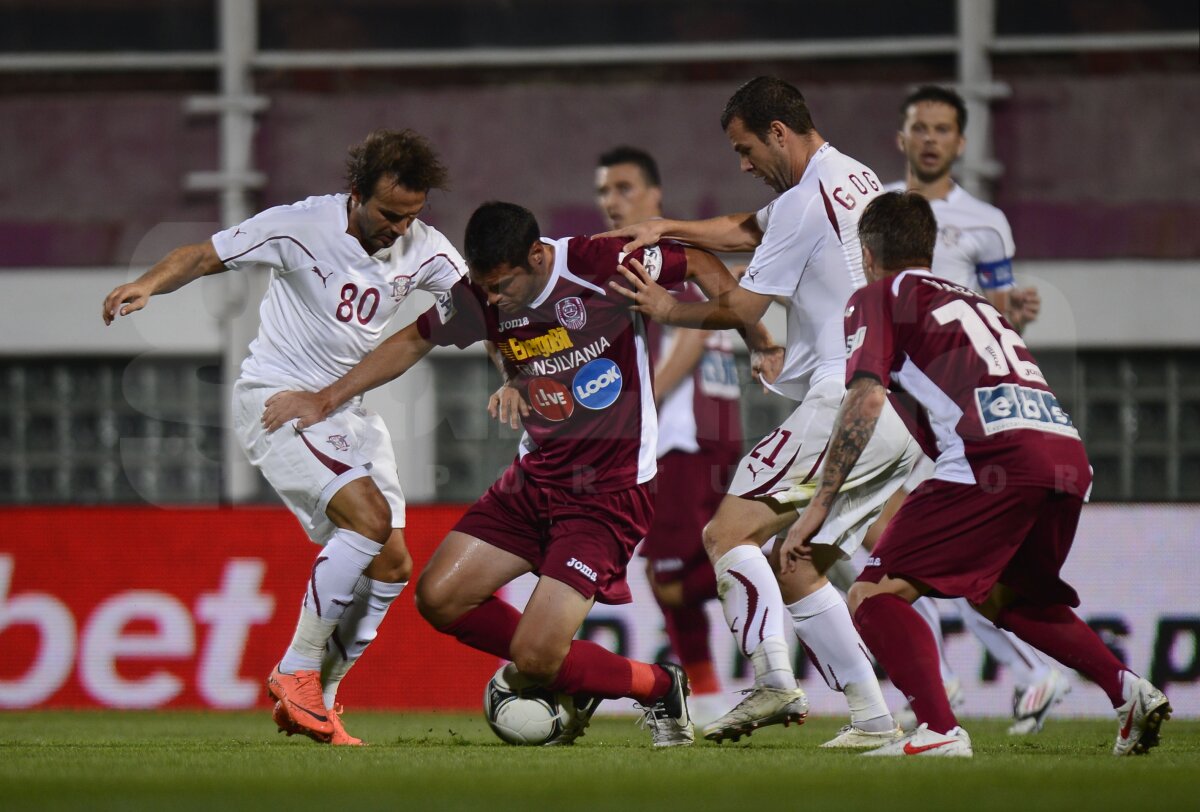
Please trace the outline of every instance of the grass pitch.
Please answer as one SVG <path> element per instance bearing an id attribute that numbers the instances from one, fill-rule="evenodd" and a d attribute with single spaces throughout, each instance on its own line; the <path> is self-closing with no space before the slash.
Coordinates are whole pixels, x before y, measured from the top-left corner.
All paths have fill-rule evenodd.
<path id="1" fill-rule="evenodd" d="M 1024 812 L 1035 810 L 1184 810 L 1200 808 L 1200 722 L 1175 720 L 1164 725 L 1163 744 L 1147 757 L 1116 759 L 1110 755 L 1116 722 L 1052 719 L 1042 735 L 1008 738 L 1005 720 L 964 720 L 973 738 L 975 759 L 858 759 L 854 753 L 824 751 L 817 745 L 833 735 L 843 720 L 817 717 L 800 727 L 766 729 L 738 743 L 656 751 L 630 718 L 599 718 L 574 748 L 515 748 L 497 741 L 480 716 L 351 713 L 345 718 L 350 731 L 373 744 L 365 748 L 331 748 L 275 733 L 268 711 L 247 713 L 131 712 L 0 712 L 0 810 L 117 810 L 160 809 L 229 812 L 242 809 L 299 810 L 538 810 L 796 810 L 954 810 Z"/>

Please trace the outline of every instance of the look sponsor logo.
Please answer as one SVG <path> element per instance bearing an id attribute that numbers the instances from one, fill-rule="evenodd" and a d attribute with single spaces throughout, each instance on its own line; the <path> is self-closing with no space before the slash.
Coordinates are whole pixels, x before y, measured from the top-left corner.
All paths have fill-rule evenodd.
<path id="1" fill-rule="evenodd" d="M 623 385 L 621 373 L 616 363 L 607 358 L 600 358 L 586 364 L 576 373 L 572 385 L 572 393 L 579 404 L 591 410 L 605 409 L 617 400 Z"/>
<path id="2" fill-rule="evenodd" d="M 530 381 L 528 389 L 530 404 L 538 414 L 552 421 L 559 422 L 570 418 L 574 409 L 574 402 L 567 387 L 561 383 L 550 378 L 538 377 Z"/>

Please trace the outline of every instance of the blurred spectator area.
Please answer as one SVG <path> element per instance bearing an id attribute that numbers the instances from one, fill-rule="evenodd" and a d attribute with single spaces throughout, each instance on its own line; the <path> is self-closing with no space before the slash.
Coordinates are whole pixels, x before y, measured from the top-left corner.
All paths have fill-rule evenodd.
<path id="1" fill-rule="evenodd" d="M 336 4 L 298 0 L 260 0 L 259 40 L 262 50 L 458 49 L 645 44 L 645 64 L 417 70 L 256 70 L 254 89 L 271 104 L 259 117 L 253 162 L 268 178 L 256 201 L 258 208 L 340 188 L 344 149 L 372 127 L 414 127 L 432 138 L 451 167 L 453 191 L 434 197 L 428 219 L 456 238 L 475 204 L 491 196 L 518 200 L 535 210 L 549 234 L 589 231 L 601 225 L 590 200 L 592 160 L 616 139 L 643 146 L 660 157 L 669 213 L 687 218 L 762 205 L 770 196 L 766 187 L 735 174 L 735 161 L 718 128 L 719 110 L 737 84 L 758 73 L 780 74 L 805 90 L 821 134 L 889 179 L 902 176 L 894 141 L 897 102 L 914 84 L 953 80 L 955 55 L 759 62 L 656 63 L 654 43 L 817 41 L 830 38 L 952 36 L 954 1 L 796 3 L 791 0 L 749 0 L 745 3 L 518 0 L 357 0 Z M 992 194 L 1011 219 L 1022 259 L 1185 258 L 1200 255 L 1200 138 L 1200 78 L 1194 50 L 992 55 L 994 77 L 1012 92 L 993 103 L 992 150 L 1003 168 Z M 215 70 L 0 72 L 0 267 L 138 265 L 178 236 L 203 238 L 219 217 L 215 194 L 184 192 L 186 173 L 217 168 L 218 138 L 215 117 L 184 114 L 186 96 L 216 91 Z M 0 6 L 0 55 L 54 51 L 211 51 L 215 46 L 215 0 L 8 0 Z M 1196 30 L 1195 3 L 1005 0 L 996 4 L 996 35 Z"/>

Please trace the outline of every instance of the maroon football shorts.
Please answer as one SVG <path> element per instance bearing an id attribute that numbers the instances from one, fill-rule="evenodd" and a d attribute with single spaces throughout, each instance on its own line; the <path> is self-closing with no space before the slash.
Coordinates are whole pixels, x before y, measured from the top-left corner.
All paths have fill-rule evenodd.
<path id="1" fill-rule="evenodd" d="M 1060 579 L 1060 571 L 1071 547 L 1083 502 L 1079 497 L 1036 486 L 1009 486 L 992 493 L 978 486 L 928 479 L 909 495 L 889 524 L 858 580 L 878 583 L 885 575 L 909 578 L 929 586 L 936 597 L 965 597 L 975 605 L 984 601 L 997 581 L 1011 588 L 1026 600 L 1041 604 L 1079 605 L 1076 591 Z"/>
<path id="2" fill-rule="evenodd" d="M 653 503 L 649 485 L 640 485 L 621 491 L 585 494 L 530 483 L 515 461 L 455 525 L 454 530 L 474 537 L 529 561 L 536 573 L 566 583 L 585 597 L 607 604 L 627 604 L 633 599 L 624 575 L 634 549 L 649 528 L 653 515 Z"/>
<path id="3" fill-rule="evenodd" d="M 658 475 L 652 484 L 655 494 L 654 520 L 640 550 L 640 554 L 650 561 L 655 580 L 661 583 L 678 580 L 694 566 L 709 565 L 702 539 L 703 528 L 716 512 L 742 454 L 741 444 L 725 443 L 702 447 L 699 452 L 670 451 L 658 460 Z"/>

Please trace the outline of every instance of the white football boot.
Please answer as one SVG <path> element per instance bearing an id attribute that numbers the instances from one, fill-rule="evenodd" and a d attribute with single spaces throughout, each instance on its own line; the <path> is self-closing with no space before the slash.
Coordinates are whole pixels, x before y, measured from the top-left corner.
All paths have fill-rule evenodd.
<path id="1" fill-rule="evenodd" d="M 727 739 L 736 741 L 762 727 L 777 724 L 803 723 L 808 714 L 808 700 L 803 690 L 799 687 L 790 690 L 763 686 L 757 686 L 746 692 L 746 697 L 736 706 L 704 729 L 705 738 L 719 743 Z"/>
<path id="2" fill-rule="evenodd" d="M 1050 668 L 1045 678 L 1031 686 L 1016 689 L 1013 700 L 1013 715 L 1014 721 L 1007 731 L 1009 735 L 1022 735 L 1035 734 L 1041 731 L 1052 708 L 1061 702 L 1071 689 L 1071 685 L 1059 669 Z"/>
<path id="3" fill-rule="evenodd" d="M 973 757 L 973 752 L 969 735 L 960 725 L 943 734 L 937 733 L 929 730 L 927 724 L 923 723 L 911 733 L 895 741 L 878 748 L 861 754 L 863 756 L 921 756 L 944 757 Z"/>
<path id="4" fill-rule="evenodd" d="M 1115 756 L 1141 755 L 1158 745 L 1161 725 L 1171 717 L 1172 709 L 1164 694 L 1143 678 L 1137 678 L 1132 684 L 1128 700 L 1116 710 L 1120 726 L 1113 752 Z"/>
<path id="5" fill-rule="evenodd" d="M 671 685 L 666 694 L 651 706 L 637 706 L 644 714 L 638 726 L 650 728 L 654 747 L 688 746 L 694 744 L 694 727 L 689 714 L 687 698 L 690 691 L 686 674 L 680 666 L 669 663 L 659 663 L 671 677 Z"/>

